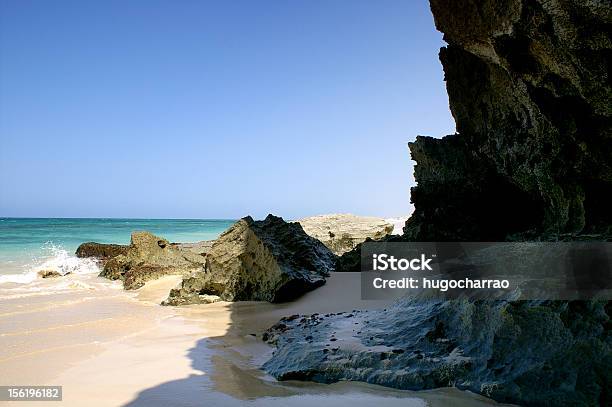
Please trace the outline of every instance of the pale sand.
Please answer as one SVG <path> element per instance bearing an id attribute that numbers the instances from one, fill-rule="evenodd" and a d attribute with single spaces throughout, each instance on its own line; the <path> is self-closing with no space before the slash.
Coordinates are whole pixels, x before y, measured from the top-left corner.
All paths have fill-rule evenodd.
<path id="1" fill-rule="evenodd" d="M 277 382 L 258 368 L 273 349 L 261 341 L 261 333 L 283 316 L 298 313 L 325 313 L 386 306 L 378 302 L 360 300 L 359 274 L 343 273 L 332 276 L 326 285 L 292 303 L 276 304 L 250 302 L 224 303 L 176 308 L 157 305 L 178 281 L 176 277 L 160 279 L 135 292 L 124 292 L 119 285 L 93 276 L 68 276 L 61 279 L 37 281 L 38 291 L 32 292 L 15 285 L 12 289 L 0 289 L 0 385 L 63 385 L 64 400 L 49 405 L 74 406 L 260 406 L 329 406 L 336 405 L 369 406 L 376 404 L 383 406 L 481 406 L 495 404 L 485 398 L 453 389 L 442 389 L 424 392 L 401 391 L 360 383 L 345 382 L 329 385 L 293 381 Z M 14 402 L 17 406 L 50 404 Z"/>

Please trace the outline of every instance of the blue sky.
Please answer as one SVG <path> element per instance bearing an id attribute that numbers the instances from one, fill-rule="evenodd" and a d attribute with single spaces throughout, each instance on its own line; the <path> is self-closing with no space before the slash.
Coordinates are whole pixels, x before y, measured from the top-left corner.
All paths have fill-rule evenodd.
<path id="1" fill-rule="evenodd" d="M 0 216 L 212 218 L 235 218 L 250 214 L 260 218 L 270 212 L 289 218 L 332 212 L 348 212 L 365 215 L 396 216 L 410 212 L 409 189 L 414 183 L 407 144 L 419 133 L 439 137 L 454 131 L 437 51 L 443 43 L 441 34 L 436 31 L 427 1 L 367 1 L 351 0 L 307 1 L 62 1 L 0 0 Z"/>

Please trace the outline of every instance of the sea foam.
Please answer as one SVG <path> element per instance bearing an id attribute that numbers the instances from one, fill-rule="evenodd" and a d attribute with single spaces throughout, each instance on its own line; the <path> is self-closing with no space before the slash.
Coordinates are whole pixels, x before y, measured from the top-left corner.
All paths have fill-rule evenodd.
<path id="1" fill-rule="evenodd" d="M 0 284 L 5 283 L 27 284 L 36 280 L 40 271 L 47 270 L 54 270 L 62 275 L 73 274 L 96 274 L 100 272 L 99 263 L 95 259 L 87 258 L 78 258 L 62 248 L 51 243 L 47 243 L 43 248 L 44 252 L 48 254 L 43 256 L 38 259 L 34 259 L 31 264 L 24 266 L 24 273 L 0 275 Z"/>

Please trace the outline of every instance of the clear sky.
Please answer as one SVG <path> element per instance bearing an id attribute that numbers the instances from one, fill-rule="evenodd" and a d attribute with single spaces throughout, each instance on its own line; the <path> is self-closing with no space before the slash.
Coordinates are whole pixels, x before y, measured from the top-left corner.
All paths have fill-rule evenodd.
<path id="1" fill-rule="evenodd" d="M 441 34 L 437 32 L 426 0 L 175 1 L 64 1 L 0 0 L 0 216 L 75 217 L 233 218 L 251 214 L 259 218 L 270 212 L 289 218 L 332 212 L 348 212 L 365 215 L 398 216 L 410 212 L 409 189 L 414 182 L 407 143 L 419 133 L 439 137 L 454 131 L 437 50 L 443 45 Z"/>

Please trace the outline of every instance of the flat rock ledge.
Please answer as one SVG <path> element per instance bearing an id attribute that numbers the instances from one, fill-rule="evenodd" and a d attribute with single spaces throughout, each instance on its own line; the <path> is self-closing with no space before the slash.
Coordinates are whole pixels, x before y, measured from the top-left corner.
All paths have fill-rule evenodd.
<path id="1" fill-rule="evenodd" d="M 305 218 L 298 221 L 307 234 L 319 240 L 329 248 L 335 255 L 341 255 L 355 248 L 358 244 L 363 242 L 368 239 L 378 240 L 392 233 L 394 229 L 394 225 L 383 218 L 358 216 L 350 214 L 330 214 L 328 215 L 321 215 Z"/>
<path id="2" fill-rule="evenodd" d="M 517 403 L 521 405 L 553 405 L 557 406 L 596 405 L 608 390 L 612 374 L 612 356 L 605 302 L 549 302 L 545 304 L 525 301 L 511 303 L 503 301 L 449 301 L 405 299 L 386 310 L 341 312 L 334 314 L 294 315 L 284 318 L 263 334 L 263 340 L 277 347 L 273 355 L 262 367 L 279 380 L 308 380 L 325 383 L 347 380 L 361 381 L 402 389 L 419 390 L 450 386 L 473 391 L 501 402 Z"/>
<path id="3" fill-rule="evenodd" d="M 255 221 L 249 216 L 238 221 L 217 239 L 206 256 L 205 268 L 184 279 L 180 288 L 172 290 L 164 305 L 180 305 L 210 302 L 216 298 L 226 301 L 243 301 L 248 300 L 278 302 L 289 301 L 324 284 L 326 278 L 334 269 L 337 258 L 326 246 L 316 239 L 306 234 L 299 223 L 289 223 L 278 217 L 270 215 L 263 221 Z"/>

